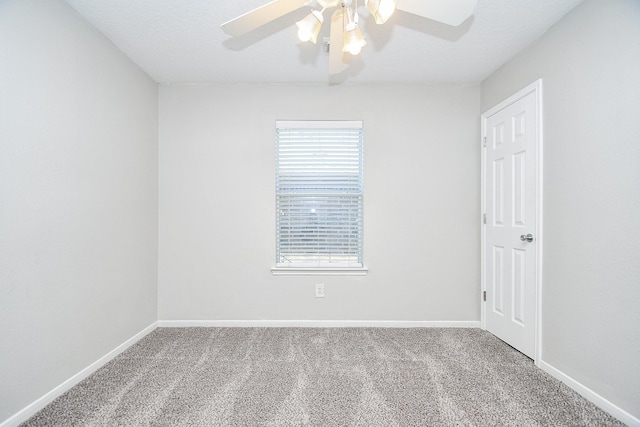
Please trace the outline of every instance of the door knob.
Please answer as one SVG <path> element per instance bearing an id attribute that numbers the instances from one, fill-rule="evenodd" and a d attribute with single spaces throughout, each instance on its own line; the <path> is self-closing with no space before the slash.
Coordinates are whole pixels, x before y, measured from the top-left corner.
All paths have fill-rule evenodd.
<path id="1" fill-rule="evenodd" d="M 529 234 L 525 235 L 521 235 L 520 238 L 521 241 L 531 242 L 535 239 L 534 238 L 532 234 Z"/>

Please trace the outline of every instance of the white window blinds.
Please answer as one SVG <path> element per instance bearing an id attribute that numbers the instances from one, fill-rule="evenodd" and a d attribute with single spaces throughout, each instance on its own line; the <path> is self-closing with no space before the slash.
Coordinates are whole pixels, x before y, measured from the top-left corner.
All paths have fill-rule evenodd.
<path id="1" fill-rule="evenodd" d="M 276 213 L 277 267 L 363 267 L 363 130 L 361 121 L 277 121 L 276 126 Z"/>

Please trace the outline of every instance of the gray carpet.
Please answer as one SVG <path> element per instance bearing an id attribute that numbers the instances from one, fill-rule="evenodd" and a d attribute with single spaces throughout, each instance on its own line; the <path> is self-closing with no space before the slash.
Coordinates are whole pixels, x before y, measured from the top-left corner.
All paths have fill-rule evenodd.
<path id="1" fill-rule="evenodd" d="M 622 424 L 534 366 L 532 361 L 486 332 L 477 329 L 287 328 L 159 328 L 31 418 L 24 426 L 428 426 L 610 426 Z"/>

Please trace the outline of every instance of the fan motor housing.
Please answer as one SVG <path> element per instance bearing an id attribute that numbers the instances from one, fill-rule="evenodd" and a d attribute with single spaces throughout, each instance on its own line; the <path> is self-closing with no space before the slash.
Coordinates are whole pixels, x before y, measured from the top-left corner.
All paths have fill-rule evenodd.
<path id="1" fill-rule="evenodd" d="M 336 7 L 342 3 L 342 1 L 338 0 L 316 0 L 319 5 L 323 8 L 332 8 Z M 345 0 L 344 3 L 351 3 L 351 1 L 349 0 Z"/>

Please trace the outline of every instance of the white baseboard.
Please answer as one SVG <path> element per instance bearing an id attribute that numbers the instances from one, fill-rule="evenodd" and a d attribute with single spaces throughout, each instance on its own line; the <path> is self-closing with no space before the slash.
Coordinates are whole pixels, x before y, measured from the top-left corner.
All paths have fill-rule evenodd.
<path id="1" fill-rule="evenodd" d="M 588 400 L 597 406 L 629 426 L 640 427 L 640 419 L 635 417 L 631 414 L 614 404 L 608 400 L 553 366 L 541 360 L 537 363 L 538 367 L 560 381 L 564 383 Z"/>
<path id="2" fill-rule="evenodd" d="M 93 363 L 62 383 L 0 424 L 0 427 L 14 427 L 26 421 L 54 400 L 76 385 L 113 359 L 145 336 L 157 328 L 157 321 L 150 325 L 114 349 Z"/>
<path id="3" fill-rule="evenodd" d="M 372 320 L 368 321 L 360 320 L 158 320 L 158 327 L 313 327 L 322 328 L 361 327 L 409 328 L 445 327 L 450 328 L 480 328 L 480 321 L 384 321 Z"/>

